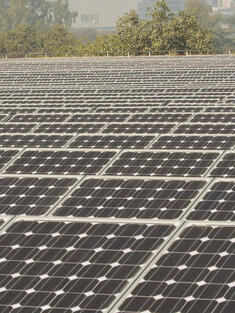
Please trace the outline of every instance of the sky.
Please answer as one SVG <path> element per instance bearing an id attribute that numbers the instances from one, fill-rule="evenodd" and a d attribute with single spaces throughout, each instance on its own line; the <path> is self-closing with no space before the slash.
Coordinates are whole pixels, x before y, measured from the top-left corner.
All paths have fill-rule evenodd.
<path id="1" fill-rule="evenodd" d="M 131 9 L 137 9 L 137 5 L 140 0 L 70 0 L 70 7 L 78 10 L 80 14 L 80 15 L 85 14 L 98 14 L 100 17 L 100 26 L 113 26 L 118 18 Z"/>

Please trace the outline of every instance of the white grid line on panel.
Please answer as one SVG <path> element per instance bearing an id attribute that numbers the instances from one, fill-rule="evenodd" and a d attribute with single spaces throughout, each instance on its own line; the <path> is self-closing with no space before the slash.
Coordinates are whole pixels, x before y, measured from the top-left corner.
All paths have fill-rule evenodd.
<path id="1" fill-rule="evenodd" d="M 211 224 L 200 222 L 187 222 L 185 221 L 180 224 L 172 235 L 162 248 L 161 250 L 157 252 L 153 258 L 148 264 L 143 271 L 136 280 L 125 293 L 122 294 L 113 306 L 110 311 L 104 312 L 107 313 L 116 313 L 119 307 L 131 294 L 131 293 L 143 279 L 160 258 L 166 253 L 168 248 L 179 238 L 178 236 L 183 233 L 184 230 L 189 227 L 192 226 L 201 227 L 199 226 L 216 227 L 230 227 L 235 226 L 235 222 L 231 223 L 217 222 L 209 223 Z M 148 312 L 150 311 L 146 311 L 146 313 Z"/>
<path id="2" fill-rule="evenodd" d="M 183 228 L 185 224 L 185 222 L 181 222 L 172 234 L 168 240 L 164 242 L 160 249 L 154 253 L 154 254 L 151 258 L 146 266 L 140 274 L 136 278 L 132 285 L 129 285 L 127 289 L 112 306 L 111 309 L 104 313 L 116 313 L 118 309 L 118 308 L 121 304 L 131 293 L 136 287 L 138 284 L 148 272 L 151 268 L 156 262 L 164 253 L 171 245 L 175 239 L 176 236 L 180 233 Z"/>
<path id="3" fill-rule="evenodd" d="M 210 175 L 212 171 L 216 168 L 219 163 L 224 157 L 227 153 L 227 150 L 224 150 L 223 153 L 222 152 L 214 163 L 209 169 L 208 167 L 207 173 L 206 171 L 205 176 L 210 177 L 211 177 Z"/>

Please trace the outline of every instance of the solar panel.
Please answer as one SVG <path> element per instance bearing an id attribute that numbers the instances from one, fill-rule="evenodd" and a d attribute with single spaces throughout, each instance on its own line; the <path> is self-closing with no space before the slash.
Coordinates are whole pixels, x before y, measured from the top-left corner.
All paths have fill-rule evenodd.
<path id="1" fill-rule="evenodd" d="M 0 305 L 2 312 L 19 310 L 23 312 L 39 312 L 43 310 L 47 312 L 81 312 L 85 313 L 94 312 L 104 312 L 115 300 L 122 291 L 132 282 L 148 259 L 165 241 L 176 227 L 172 225 L 163 225 L 123 224 L 107 223 L 48 221 L 22 221 L 14 222 L 0 237 L 1 256 L 0 273 L 2 279 L 0 293 Z"/>
<path id="2" fill-rule="evenodd" d="M 210 176 L 215 177 L 235 177 L 235 153 L 226 153 L 223 158 L 216 166 L 210 173 Z"/>
<path id="3" fill-rule="evenodd" d="M 2 121 L 9 116 L 1 114 L 0 115 L 0 121 Z"/>
<path id="4" fill-rule="evenodd" d="M 27 115 L 21 114 L 16 114 L 18 115 L 14 115 L 10 120 L 10 122 L 25 122 L 23 123 L 30 122 L 62 122 L 66 120 L 69 116 L 70 115 L 62 114 L 25 114 Z"/>
<path id="5" fill-rule="evenodd" d="M 65 178 L 61 177 L 55 178 L 28 176 L 29 177 L 11 176 L 6 176 L 0 175 L 0 215 L 41 215 L 46 214 L 48 210 L 52 209 L 57 202 L 62 198 L 77 181 L 75 178 Z"/>
<path id="6" fill-rule="evenodd" d="M 234 285 L 234 270 L 233 272 L 234 258 L 233 250 L 235 235 L 234 228 L 227 226 L 201 225 L 187 225 L 179 236 L 173 241 L 168 249 L 163 254 L 149 269 L 130 294 L 115 312 L 120 313 L 140 313 L 148 312 L 152 313 L 159 312 L 170 313 L 170 312 L 193 313 L 200 312 L 205 313 L 209 312 L 218 313 L 229 313 L 233 312 L 234 306 L 234 299 L 232 290 Z"/>
<path id="7" fill-rule="evenodd" d="M 234 294 L 234 218 L 235 198 L 234 73 L 234 56 L 208 56 L 173 57 L 165 56 L 152 57 L 54 58 L 2 59 L 0 69 L 0 199 L 0 313 L 199 313 L 232 313 L 235 307 Z"/>
<path id="8" fill-rule="evenodd" d="M 119 149 L 132 148 L 139 149 L 147 147 L 153 140 L 156 137 L 145 135 L 146 136 L 136 135 L 118 135 L 90 135 L 92 136 L 86 135 L 82 135 L 84 136 L 79 136 L 74 139 L 70 144 L 69 147 L 74 148 L 102 148 Z"/>
<path id="9" fill-rule="evenodd" d="M 97 133 L 106 125 L 103 123 L 92 123 L 94 124 L 88 123 L 55 123 L 51 124 L 47 123 L 42 123 L 33 131 L 36 133 L 47 133 L 66 134 L 70 134 L 91 133 Z"/>
<path id="10" fill-rule="evenodd" d="M 13 158 L 19 153 L 19 150 L 7 149 L 0 149 L 0 170 L 2 171 L 4 167 L 8 165 Z"/>
<path id="11" fill-rule="evenodd" d="M 111 151 L 105 150 L 106 151 L 92 150 L 88 151 L 64 150 L 61 149 L 57 150 L 27 150 L 16 159 L 14 161 L 11 166 L 8 167 L 5 172 L 7 173 L 26 174 L 57 174 L 84 175 L 99 174 L 104 167 L 115 157 L 116 153 L 115 151 Z"/>
<path id="12" fill-rule="evenodd" d="M 128 119 L 129 115 L 130 114 L 102 114 L 95 113 L 91 114 L 75 114 L 67 121 L 70 122 L 116 122 L 122 122 Z"/>
<path id="13" fill-rule="evenodd" d="M 235 182 L 232 180 L 226 180 L 218 179 L 213 183 L 207 191 L 202 198 L 193 208 L 193 209 L 189 214 L 187 218 L 191 220 L 199 220 L 220 221 L 235 221 L 235 214 L 234 210 L 235 204 Z"/>
<path id="14" fill-rule="evenodd" d="M 169 133 L 176 125 L 177 124 L 163 123 L 109 123 L 102 131 L 102 133 L 106 133 L 119 134 L 123 133 L 124 134 L 150 134 L 165 133 Z"/>
<path id="15" fill-rule="evenodd" d="M 64 135 L 58 136 L 60 135 L 39 135 L 31 134 L 33 135 L 27 134 L 25 135 L 21 134 L 17 134 L 13 135 L 9 134 L 2 134 L 0 137 L 0 147 L 27 147 L 25 148 L 34 147 L 54 147 L 52 148 L 60 147 L 64 147 L 69 140 L 73 138 L 72 136 Z"/>
<path id="16" fill-rule="evenodd" d="M 172 107 L 155 107 L 151 108 L 149 112 L 154 113 L 156 112 L 161 113 L 169 113 L 176 112 L 176 113 L 180 112 L 185 113 L 190 112 L 188 113 L 200 112 L 204 110 L 204 109 L 203 105 L 202 107 L 198 106 L 200 107 L 194 106 L 196 107 L 179 106 L 174 106 L 176 107 L 170 106 Z"/>
<path id="17" fill-rule="evenodd" d="M 164 114 L 159 113 L 159 114 L 150 113 L 148 114 L 135 114 L 127 121 L 130 122 L 169 122 L 173 123 L 176 122 L 185 122 L 189 120 L 189 119 L 192 115 L 191 114 L 183 113 L 182 114 L 178 113 L 174 113 L 170 114 L 168 113 Z"/>
<path id="18" fill-rule="evenodd" d="M 227 113 L 231 112 L 235 112 L 235 106 L 223 106 L 217 107 L 217 106 L 215 107 L 207 107 L 205 108 L 205 112 L 229 112 Z"/>
<path id="19" fill-rule="evenodd" d="M 0 123 L 0 133 L 28 133 L 32 131 L 37 125 L 38 124 L 31 124 L 27 123 L 23 124 L 24 123 Z"/>
<path id="20" fill-rule="evenodd" d="M 147 152 L 143 151 L 139 152 L 125 151 L 106 169 L 106 175 L 141 176 L 180 176 L 184 177 L 187 176 L 192 177 L 199 176 L 204 176 L 208 170 L 214 163 L 216 161 L 220 154 L 215 152 L 202 152 L 204 151 L 191 152 L 181 151 L 183 152 L 161 151 L 151 151 Z"/>
<path id="21" fill-rule="evenodd" d="M 214 124 L 208 123 L 210 124 L 204 123 L 197 123 L 183 124 L 183 123 L 178 125 L 178 126 L 174 131 L 175 134 L 235 134 L 235 124 L 226 124 L 218 123 Z"/>
<path id="22" fill-rule="evenodd" d="M 5 107 L 0 107 L 0 114 L 12 114 L 23 113 L 21 114 L 26 113 L 32 113 L 36 112 L 36 109 L 20 107 L 16 108 L 18 107 L 8 107 L 8 108 L 4 106 Z"/>
<path id="23" fill-rule="evenodd" d="M 198 122 L 205 123 L 203 122 L 218 123 L 235 123 L 235 118 L 234 114 L 230 113 L 223 113 L 225 114 L 219 113 L 215 114 L 211 114 L 207 113 L 209 114 L 197 114 L 192 118 L 191 122 Z"/>
<path id="24" fill-rule="evenodd" d="M 43 108 L 38 110 L 38 112 L 39 114 L 44 113 L 49 114 L 53 113 L 54 114 L 60 114 L 65 113 L 69 114 L 80 113 L 85 113 L 91 110 L 89 109 L 91 108 L 62 108 L 53 107 L 49 108 Z"/>
<path id="25" fill-rule="evenodd" d="M 56 216 L 79 217 L 127 218 L 150 219 L 176 219 L 180 217 L 183 212 L 189 208 L 192 203 L 206 185 L 206 180 L 188 180 L 184 179 L 176 180 L 172 180 L 163 178 L 159 179 L 147 179 L 119 178 L 115 177 L 111 178 L 97 177 L 85 179 L 77 189 L 64 201 L 62 206 L 54 213 Z"/>
<path id="26" fill-rule="evenodd" d="M 94 112 L 97 113 L 140 113 L 145 112 L 149 109 L 145 107 L 136 107 L 126 106 L 124 107 L 97 107 Z"/>
<path id="27" fill-rule="evenodd" d="M 161 136 L 152 144 L 151 148 L 156 149 L 195 149 L 193 150 L 199 149 L 203 150 L 204 149 L 208 149 L 210 150 L 217 149 L 221 150 L 226 149 L 232 149 L 235 145 L 235 136 L 228 136 L 212 135 L 208 136 L 198 135 L 197 136 L 193 135 L 171 135 L 167 136 Z"/>

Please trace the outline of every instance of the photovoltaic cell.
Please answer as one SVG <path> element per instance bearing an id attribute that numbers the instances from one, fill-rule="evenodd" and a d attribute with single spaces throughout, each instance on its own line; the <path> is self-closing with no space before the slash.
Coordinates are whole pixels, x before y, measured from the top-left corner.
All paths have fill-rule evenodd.
<path id="1" fill-rule="evenodd" d="M 1 170 L 11 161 L 13 157 L 17 155 L 18 152 L 19 154 L 19 150 L 10 150 L 0 149 L 0 170 Z"/>
<path id="2" fill-rule="evenodd" d="M 64 135 L 58 136 L 60 135 L 38 135 L 34 134 L 30 135 L 29 134 L 23 135 L 24 134 L 11 135 L 4 134 L 0 136 L 0 147 L 19 147 L 19 148 L 23 147 L 28 148 L 37 147 L 44 148 L 51 147 L 55 148 L 60 147 L 64 147 L 67 142 L 71 139 L 72 139 L 72 136 Z"/>
<path id="3" fill-rule="evenodd" d="M 192 124 L 179 124 L 179 125 L 174 132 L 176 134 L 235 134 L 235 124 L 222 124 L 218 123 L 216 124 L 198 123 L 200 124 L 194 123 L 190 123 Z"/>
<path id="4" fill-rule="evenodd" d="M 25 123 L 27 124 L 19 123 L 0 123 L 0 133 L 26 133 L 31 132 L 34 127 L 36 127 L 37 124 L 33 124 Z"/>
<path id="5" fill-rule="evenodd" d="M 25 122 L 23 123 L 30 122 L 62 122 L 66 120 L 69 116 L 70 115 L 62 114 L 25 114 L 20 114 L 18 115 L 14 115 L 10 120 L 10 122 Z"/>
<path id="6" fill-rule="evenodd" d="M 235 304 L 233 291 L 235 274 L 234 273 L 234 246 L 235 232 L 234 227 L 222 226 L 187 226 L 180 235 L 171 245 L 168 249 L 152 267 L 127 298 L 121 305 L 117 313 L 143 313 L 147 312 L 152 313 L 171 313 L 175 312 L 188 313 L 230 313 L 234 311 Z"/>
<path id="7" fill-rule="evenodd" d="M 71 117 L 68 122 L 116 122 L 122 122 L 129 118 L 129 114 L 102 114 L 94 113 L 92 114 L 76 114 Z"/>
<path id="8" fill-rule="evenodd" d="M 168 122 L 174 123 L 177 122 L 186 122 L 191 116 L 191 114 L 183 113 L 185 114 L 175 113 L 170 114 L 168 113 L 163 114 L 158 113 L 160 114 L 148 113 L 150 114 L 135 114 L 132 116 L 128 122 L 163 122 L 161 123 Z"/>
<path id="9" fill-rule="evenodd" d="M 7 115 L 0 114 L 0 121 L 1 121 L 7 117 Z"/>
<path id="10" fill-rule="evenodd" d="M 203 176 L 207 172 L 210 167 L 219 156 L 219 153 L 207 152 L 209 153 L 199 152 L 188 152 L 184 151 L 180 152 L 150 152 L 133 152 L 129 151 L 127 152 L 123 152 L 113 164 L 108 167 L 105 173 L 108 175 L 127 175 L 136 176 L 140 175 L 145 176 L 190 176 L 188 177 Z"/>
<path id="11" fill-rule="evenodd" d="M 0 234 L 0 275 L 1 279 L 0 300 L 1 312 L 15 312 L 15 308 L 20 312 L 45 312 L 68 313 L 79 312 L 83 313 L 104 312 L 137 274 L 149 258 L 169 236 L 175 227 L 171 225 L 144 225 L 138 224 L 88 223 L 49 221 L 19 221 L 10 226 L 4 234 Z"/>
<path id="12" fill-rule="evenodd" d="M 190 220 L 199 220 L 220 221 L 235 221 L 235 210 L 234 212 L 235 204 L 235 183 L 233 180 L 229 181 L 225 181 L 221 180 L 214 183 L 207 192 L 202 199 L 198 202 L 190 213 L 187 218 Z"/>
<path id="13" fill-rule="evenodd" d="M 8 108 L 4 106 L 5 107 L 0 107 L 0 114 L 9 114 L 26 113 L 32 113 L 36 112 L 36 109 L 31 108 L 17 107 L 19 108 L 15 107 L 8 107 Z"/>
<path id="14" fill-rule="evenodd" d="M 234 58 L 230 56 L 218 56 L 118 58 L 87 58 L 3 60 L 0 67 L 0 115 L 3 119 L 0 128 L 0 171 L 6 171 L 0 178 L 0 313 L 231 313 L 235 311 L 234 288 L 234 221 L 235 195 L 234 166 L 235 130 Z"/>
<path id="15" fill-rule="evenodd" d="M 76 183 L 76 179 L 64 178 L 47 178 L 29 177 L 25 177 L 13 176 L 15 177 L 0 176 L 0 215 L 42 215 L 44 214 L 55 205 L 58 200 L 62 199 L 66 192 Z"/>
<path id="16" fill-rule="evenodd" d="M 72 107 L 66 108 L 62 108 L 54 107 L 52 108 L 43 108 L 38 110 L 38 114 L 43 113 L 52 114 L 50 113 L 57 114 L 61 114 L 63 113 L 68 114 L 81 113 L 85 113 L 89 111 L 91 109 L 89 108 L 81 108 L 83 107 L 77 108 L 70 108 Z"/>
<path id="17" fill-rule="evenodd" d="M 196 114 L 191 121 L 192 122 L 198 122 L 205 123 L 203 122 L 216 123 L 235 123 L 235 118 L 234 114 L 230 113 L 226 114 L 221 113 L 215 114 L 211 114 L 207 113 L 209 114 Z"/>
<path id="18" fill-rule="evenodd" d="M 34 133 L 43 133 L 70 134 L 92 133 L 96 133 L 100 131 L 105 125 L 106 124 L 98 123 L 93 124 L 89 123 L 59 123 L 61 124 L 55 123 L 51 124 L 47 123 L 41 123 L 34 131 Z"/>
<path id="19" fill-rule="evenodd" d="M 58 151 L 48 150 L 38 151 L 32 150 L 25 152 L 13 162 L 13 164 L 7 168 L 6 173 L 29 174 L 59 174 L 82 175 L 97 174 L 101 171 L 103 167 L 107 165 L 110 161 L 116 154 L 116 152 L 110 151 L 99 151 L 95 150 L 87 151 L 59 150 Z"/>
<path id="20" fill-rule="evenodd" d="M 227 153 L 223 158 L 210 173 L 209 176 L 216 177 L 235 177 L 235 153 Z"/>
<path id="21" fill-rule="evenodd" d="M 102 133 L 111 133 L 116 134 L 120 133 L 129 134 L 151 134 L 164 133 L 168 133 L 174 128 L 176 124 L 164 123 L 114 123 L 108 125 L 103 129 Z"/>
<path id="22" fill-rule="evenodd" d="M 196 136 L 190 135 L 192 136 L 183 135 L 179 136 L 179 135 L 171 135 L 167 136 L 161 136 L 152 144 L 151 148 L 156 149 L 195 149 L 193 150 L 199 149 L 204 150 L 202 149 L 207 149 L 211 150 L 216 149 L 222 150 L 231 149 L 235 146 L 235 136 L 221 136 L 217 135 L 205 136 Z"/>
<path id="23" fill-rule="evenodd" d="M 79 187 L 66 199 L 58 210 L 53 214 L 58 216 L 81 217 L 127 218 L 156 219 L 177 219 L 192 203 L 206 183 L 206 181 L 200 180 L 194 181 L 158 179 L 143 179 L 111 178 L 106 178 L 90 178 L 83 181 Z"/>
<path id="24" fill-rule="evenodd" d="M 95 109 L 95 113 L 140 113 L 145 112 L 149 109 L 145 107 L 136 107 L 126 106 L 124 107 L 106 107 L 108 108 L 103 107 L 99 107 Z"/>
<path id="25" fill-rule="evenodd" d="M 173 106 L 169 107 L 154 107 L 150 109 L 150 112 L 153 113 L 157 112 L 160 113 L 170 113 L 174 112 L 178 113 L 179 112 L 184 113 L 188 112 L 190 113 L 199 112 L 203 110 L 203 107 L 193 107 L 181 106 L 183 107 L 178 106 L 172 107 Z"/>
<path id="26" fill-rule="evenodd" d="M 229 112 L 227 113 L 231 112 L 235 112 L 235 106 L 221 106 L 219 107 L 209 107 L 205 108 L 205 112 L 226 112 L 224 113 Z"/>
<path id="27" fill-rule="evenodd" d="M 116 149 L 123 148 L 121 149 L 132 148 L 139 149 L 144 148 L 149 145 L 154 138 L 154 136 L 145 136 L 137 135 L 139 136 L 131 135 L 123 135 L 119 136 L 111 135 L 97 135 L 87 136 L 83 135 L 85 136 L 79 136 L 77 137 L 70 143 L 69 147 L 74 148 L 105 148 Z"/>

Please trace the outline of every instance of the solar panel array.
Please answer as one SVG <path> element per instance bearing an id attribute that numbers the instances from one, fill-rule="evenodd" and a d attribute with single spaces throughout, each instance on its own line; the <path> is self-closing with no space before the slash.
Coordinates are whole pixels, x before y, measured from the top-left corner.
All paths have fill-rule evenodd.
<path id="1" fill-rule="evenodd" d="M 234 213 L 235 207 L 235 87 L 235 58 L 231 56 L 194 57 L 102 58 L 22 60 L 1 60 L 0 73 L 0 299 L 0 312 L 5 313 L 222 313 L 230 313 L 235 311 L 234 289 L 235 285 L 234 257 L 235 223 Z"/>

